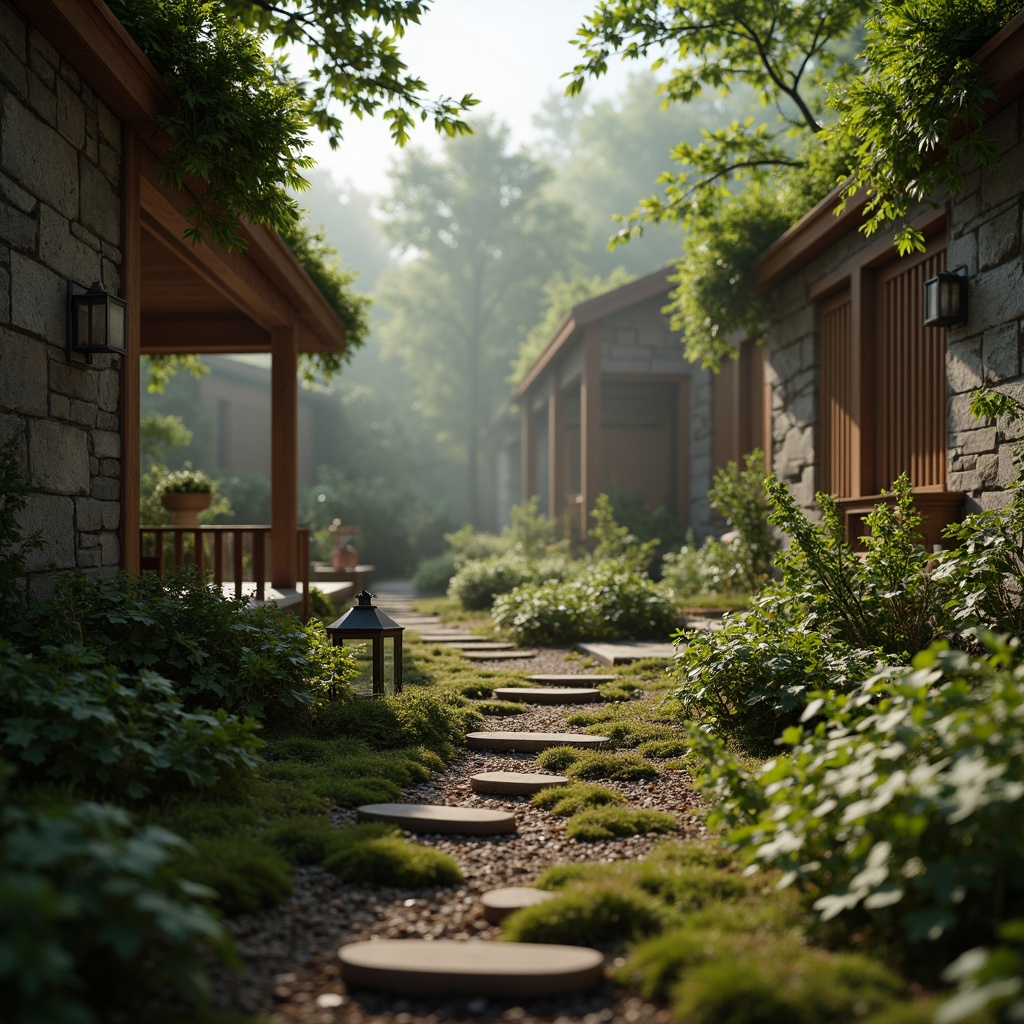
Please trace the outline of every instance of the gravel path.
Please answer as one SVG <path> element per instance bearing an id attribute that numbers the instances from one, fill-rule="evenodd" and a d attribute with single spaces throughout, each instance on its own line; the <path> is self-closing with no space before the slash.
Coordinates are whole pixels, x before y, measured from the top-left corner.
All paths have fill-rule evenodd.
<path id="1" fill-rule="evenodd" d="M 317 867 L 297 870 L 293 896 L 272 910 L 229 921 L 248 969 L 244 975 L 218 978 L 216 1004 L 222 1010 L 257 1014 L 271 1021 L 316 1024 L 445 1024 L 464 1021 L 497 1021 L 527 1024 L 594 1024 L 628 1022 L 663 1024 L 671 1019 L 667 1011 L 606 984 L 592 994 L 554 999 L 515 1001 L 477 998 L 405 998 L 359 990 L 348 992 L 340 978 L 336 949 L 345 943 L 373 938 L 427 937 L 496 939 L 499 930 L 485 921 L 479 908 L 479 895 L 501 886 L 530 884 L 549 865 L 574 861 L 641 860 L 662 837 L 641 836 L 599 843 L 579 843 L 565 838 L 563 820 L 530 806 L 526 798 L 492 797 L 471 792 L 469 776 L 482 771 L 536 771 L 534 754 L 467 752 L 428 782 L 403 790 L 401 802 L 451 804 L 516 811 L 518 834 L 481 838 L 418 834 L 414 840 L 453 856 L 466 878 L 458 887 L 414 890 L 344 884 Z M 632 805 L 670 811 L 679 817 L 681 837 L 695 838 L 705 834 L 691 780 L 684 772 L 665 772 L 653 782 L 606 783 L 619 789 Z M 567 726 L 563 707 L 532 705 L 521 715 L 486 718 L 486 729 L 494 731 L 582 731 Z M 543 672 L 585 673 L 595 669 L 558 651 L 541 651 L 533 661 L 494 662 L 481 666 Z M 355 821 L 355 811 L 336 811 L 332 819 L 342 827 Z"/>

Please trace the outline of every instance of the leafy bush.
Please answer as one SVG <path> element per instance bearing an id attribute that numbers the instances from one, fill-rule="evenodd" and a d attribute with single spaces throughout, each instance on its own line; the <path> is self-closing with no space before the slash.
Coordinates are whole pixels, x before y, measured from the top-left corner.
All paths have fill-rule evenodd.
<path id="1" fill-rule="evenodd" d="M 126 810 L 84 802 L 58 814 L 32 814 L 10 806 L 0 811 L 0 990 L 4 995 L 4 1020 L 14 1024 L 36 1024 L 41 1021 L 93 1022 L 114 1006 L 168 985 L 201 1006 L 209 1000 L 208 954 L 229 965 L 238 966 L 231 938 L 210 908 L 211 892 L 179 876 L 174 863 L 187 844 L 164 828 L 135 826 Z"/>
<path id="2" fill-rule="evenodd" d="M 214 481 L 204 472 L 193 469 L 190 462 L 186 462 L 182 469 L 167 473 L 157 484 L 155 491 L 156 495 L 183 493 L 199 493 L 212 494 L 215 489 Z"/>
<path id="3" fill-rule="evenodd" d="M 0 640 L 0 754 L 17 768 L 19 782 L 50 781 L 65 783 L 88 795 L 135 801 L 156 790 L 165 793 L 177 789 L 237 785 L 250 775 L 257 762 L 255 751 L 263 744 L 254 734 L 255 722 L 236 720 L 222 711 L 196 714 L 184 711 L 171 683 L 146 669 L 134 679 L 106 664 L 101 654 L 75 647 L 44 647 L 41 660 L 22 653 L 6 641 Z"/>
<path id="4" fill-rule="evenodd" d="M 729 552 L 738 569 L 736 574 L 743 589 L 756 592 L 771 576 L 780 544 L 770 522 L 771 506 L 765 491 L 764 453 L 759 448 L 745 456 L 742 470 L 732 461 L 716 473 L 708 497 L 711 508 L 720 513 L 737 536 L 729 545 Z"/>
<path id="5" fill-rule="evenodd" d="M 519 643 L 551 646 L 588 640 L 651 639 L 667 637 L 675 626 L 674 608 L 648 577 L 624 568 L 620 562 L 612 560 L 585 564 L 576 575 L 566 581 L 523 585 L 496 599 L 492 611 L 492 618 L 496 626 L 509 634 Z"/>
<path id="6" fill-rule="evenodd" d="M 225 598 L 216 583 L 200 580 L 194 572 L 181 571 L 160 579 L 151 573 L 137 577 L 125 572 L 112 580 L 76 574 L 64 581 L 54 599 L 36 606 L 25 628 L 26 636 L 47 637 L 49 642 L 85 644 L 102 652 L 107 661 L 128 672 L 154 671 L 172 681 L 186 709 L 222 709 L 233 714 L 260 718 L 296 712 L 346 691 L 346 680 L 354 674 L 354 664 L 346 648 L 333 648 L 320 621 L 311 621 L 305 628 L 296 618 L 269 607 L 246 609 L 247 598 Z"/>
<path id="7" fill-rule="evenodd" d="M 910 483 L 904 475 L 894 484 L 893 503 L 881 502 L 865 520 L 870 530 L 863 559 L 848 546 L 835 499 L 819 493 L 823 522 L 814 524 L 797 509 L 784 484 L 771 479 L 766 486 L 773 506 L 772 521 L 791 535 L 791 547 L 778 559 L 783 568 L 783 581 L 767 585 L 745 613 L 727 619 L 719 632 L 695 631 L 675 638 L 688 644 L 669 669 L 682 685 L 674 693 L 684 717 L 737 737 L 754 752 L 768 752 L 778 734 L 798 720 L 812 690 L 847 691 L 874 671 L 878 662 L 901 664 L 946 628 L 945 591 L 928 570 L 929 556 L 919 542 L 920 516 L 914 511 Z"/>
<path id="8" fill-rule="evenodd" d="M 346 882 L 412 887 L 453 885 L 463 880 L 463 874 L 453 859 L 430 848 L 409 842 L 394 834 L 394 826 L 367 825 L 358 826 L 342 831 L 333 851 L 325 860 L 324 867 Z"/>
<path id="9" fill-rule="evenodd" d="M 921 972 L 941 966 L 969 946 L 993 942 L 999 923 L 1024 914 L 1024 881 L 1019 873 L 1021 800 L 1024 796 L 1024 668 L 1010 669 L 1018 641 L 1009 644 L 986 638 L 992 653 L 981 660 L 937 646 L 917 657 L 914 670 L 889 670 L 828 707 L 821 695 L 806 708 L 805 719 L 825 714 L 812 731 L 793 726 L 782 738 L 793 750 L 753 772 L 740 768 L 719 743 L 697 729 L 691 730 L 695 747 L 708 762 L 708 791 L 714 810 L 711 821 L 730 827 L 732 839 L 749 860 L 784 871 L 784 881 L 798 884 L 823 920 L 834 920 L 848 931 L 883 935 L 915 953 L 912 966 Z"/>
<path id="10" fill-rule="evenodd" d="M 914 508 L 912 487 L 905 473 L 893 484 L 892 503 L 880 502 L 864 520 L 870 532 L 861 540 L 866 549 L 861 559 L 846 542 L 836 498 L 819 492 L 817 499 L 822 511 L 822 523 L 812 523 L 796 506 L 784 483 L 773 479 L 766 484 L 773 509 L 771 521 L 791 537 L 791 546 L 781 557 L 784 584 L 793 598 L 805 602 L 814 629 L 851 647 L 876 650 L 892 662 L 904 662 L 931 643 L 949 625 L 944 606 L 946 597 L 928 569 L 932 556 L 921 546 L 920 516 Z"/>
<path id="11" fill-rule="evenodd" d="M 665 759 L 685 756 L 689 751 L 689 744 L 687 740 L 682 738 L 664 738 L 648 740 L 639 744 L 636 749 L 639 755 L 646 758 Z"/>
<path id="12" fill-rule="evenodd" d="M 734 595 L 747 591 L 746 574 L 733 545 L 724 543 L 714 537 L 707 537 L 700 546 L 696 545 L 692 531 L 687 534 L 686 541 L 678 551 L 670 551 L 663 556 L 661 571 L 661 586 L 677 600 L 707 596 L 711 598 L 717 595 Z"/>
<path id="13" fill-rule="evenodd" d="M 678 822 L 671 814 L 654 810 L 616 806 L 590 807 L 578 812 L 567 823 L 566 836 L 577 841 L 602 841 L 614 838 L 653 833 L 670 833 L 678 830 Z"/>
<path id="14" fill-rule="evenodd" d="M 448 589 L 448 596 L 458 600 L 465 610 L 481 610 L 491 607 L 496 596 L 510 591 L 521 584 L 534 579 L 533 565 L 528 559 L 516 553 L 507 553 L 483 559 L 464 562 L 457 570 L 451 580 Z"/>
<path id="15" fill-rule="evenodd" d="M 603 493 L 597 496 L 595 507 L 589 514 L 594 521 L 588 535 L 592 548 L 592 556 L 596 562 L 613 561 L 634 572 L 642 572 L 648 567 L 660 542 L 660 538 L 639 539 L 628 527 L 617 522 L 611 498 Z"/>
<path id="16" fill-rule="evenodd" d="M 412 578 L 414 588 L 418 594 L 442 594 L 447 592 L 450 582 L 456 571 L 456 566 L 454 554 L 448 550 L 438 555 L 422 560 L 417 567 Z"/>
<path id="17" fill-rule="evenodd" d="M 503 923 L 502 940 L 510 941 L 552 943 L 589 946 L 607 942 L 621 944 L 660 931 L 672 918 L 671 912 L 662 904 L 646 893 L 615 881 L 572 888 L 558 894 L 554 899 L 519 910 L 508 916 Z"/>
<path id="18" fill-rule="evenodd" d="M 756 753 L 771 752 L 775 740 L 785 728 L 798 722 L 811 692 L 821 690 L 848 691 L 877 669 L 878 660 L 874 652 L 852 649 L 816 630 L 799 604 L 793 602 L 782 586 L 773 586 L 754 599 L 749 612 L 725 619 L 721 631 L 696 630 L 676 637 L 687 642 L 668 669 L 680 685 L 673 693 L 682 717 L 725 735 L 734 736 L 749 750 Z"/>

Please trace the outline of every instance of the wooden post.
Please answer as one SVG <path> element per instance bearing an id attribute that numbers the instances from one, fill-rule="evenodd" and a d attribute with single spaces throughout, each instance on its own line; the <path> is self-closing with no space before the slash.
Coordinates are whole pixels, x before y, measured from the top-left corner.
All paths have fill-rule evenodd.
<path id="1" fill-rule="evenodd" d="M 596 325 L 586 328 L 583 345 L 584 349 L 580 389 L 581 413 L 580 435 L 581 441 L 581 486 L 580 523 L 581 539 L 588 531 L 590 513 L 596 506 L 596 500 L 601 488 L 601 368 L 600 329 Z"/>
<path id="2" fill-rule="evenodd" d="M 565 503 L 566 493 L 564 474 L 566 445 L 565 440 L 565 419 L 560 376 L 557 366 L 552 369 L 548 406 L 548 516 L 560 523 Z"/>
<path id="3" fill-rule="evenodd" d="M 294 323 L 272 330 L 271 414 L 271 584 L 279 588 L 295 588 L 298 576 L 296 536 L 298 527 L 297 437 L 298 431 L 298 332 Z"/>
<path id="4" fill-rule="evenodd" d="M 531 405 L 531 397 L 528 392 L 522 398 L 520 405 L 521 466 L 521 499 L 524 503 L 537 494 L 536 465 L 536 436 L 535 427 Z"/>
<path id="5" fill-rule="evenodd" d="M 141 193 L 139 147 L 140 143 L 136 132 L 126 125 L 122 133 L 123 154 L 121 188 L 122 248 L 121 283 L 120 295 L 127 303 L 127 346 L 125 356 L 121 359 L 119 406 L 121 453 L 121 478 L 120 543 L 122 568 L 136 573 L 140 571 L 140 442 L 141 253 L 140 217 L 141 207 Z"/>

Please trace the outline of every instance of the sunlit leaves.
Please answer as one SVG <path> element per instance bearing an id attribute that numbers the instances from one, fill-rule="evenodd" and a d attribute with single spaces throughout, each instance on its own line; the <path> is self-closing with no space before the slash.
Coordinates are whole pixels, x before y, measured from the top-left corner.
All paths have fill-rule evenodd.
<path id="1" fill-rule="evenodd" d="M 867 191 L 866 216 L 862 230 L 869 235 L 885 224 L 897 222 L 895 241 L 901 254 L 925 248 L 922 234 L 904 220 L 914 203 L 938 202 L 961 187 L 967 157 L 990 167 L 997 157 L 991 143 L 980 130 L 985 120 L 984 103 L 993 97 L 992 86 L 972 59 L 974 52 L 1019 10 L 1018 0 L 984 0 L 980 2 L 917 0 L 912 4 L 887 0 L 876 7 L 867 21 L 866 74 L 841 85 L 830 85 L 830 103 L 839 117 L 826 131 L 830 143 L 848 148 L 854 153 L 853 174 L 842 195 L 841 209 L 858 191 Z"/>

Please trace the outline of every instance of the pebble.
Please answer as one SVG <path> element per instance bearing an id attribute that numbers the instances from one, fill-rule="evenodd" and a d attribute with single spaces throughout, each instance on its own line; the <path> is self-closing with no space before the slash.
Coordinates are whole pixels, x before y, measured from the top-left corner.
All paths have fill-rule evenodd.
<path id="1" fill-rule="evenodd" d="M 452 804 L 515 811 L 520 822 L 517 834 L 480 838 L 418 833 L 413 840 L 453 856 L 466 876 L 460 885 L 425 892 L 378 886 L 343 885 L 319 867 L 298 868 L 293 895 L 273 909 L 228 921 L 247 969 L 240 975 L 215 971 L 214 1004 L 219 1011 L 252 1013 L 276 1024 L 468 1024 L 479 1021 L 525 1024 L 669 1024 L 669 1011 L 606 984 L 594 993 L 524 1002 L 478 998 L 399 998 L 384 993 L 344 990 L 337 959 L 338 947 L 348 942 L 387 937 L 498 939 L 501 930 L 484 920 L 478 898 L 489 890 L 511 885 L 529 885 L 549 865 L 574 861 L 642 860 L 664 836 L 640 836 L 598 843 L 579 843 L 565 838 L 565 821 L 531 806 L 527 799 L 473 793 L 469 780 L 472 774 L 488 771 L 536 771 L 535 754 L 466 752 L 427 782 L 403 790 L 400 802 Z M 680 837 L 697 838 L 706 835 L 699 799 L 686 772 L 673 771 L 652 782 L 604 783 L 622 792 L 630 804 L 673 812 L 680 821 Z M 584 731 L 565 724 L 566 707 L 530 704 L 525 714 L 487 718 L 485 728 L 506 731 Z M 557 650 L 540 650 L 534 660 L 487 663 L 489 667 L 552 673 L 600 672 L 600 667 Z M 339 828 L 355 824 L 355 810 L 334 809 L 330 817 Z"/>

